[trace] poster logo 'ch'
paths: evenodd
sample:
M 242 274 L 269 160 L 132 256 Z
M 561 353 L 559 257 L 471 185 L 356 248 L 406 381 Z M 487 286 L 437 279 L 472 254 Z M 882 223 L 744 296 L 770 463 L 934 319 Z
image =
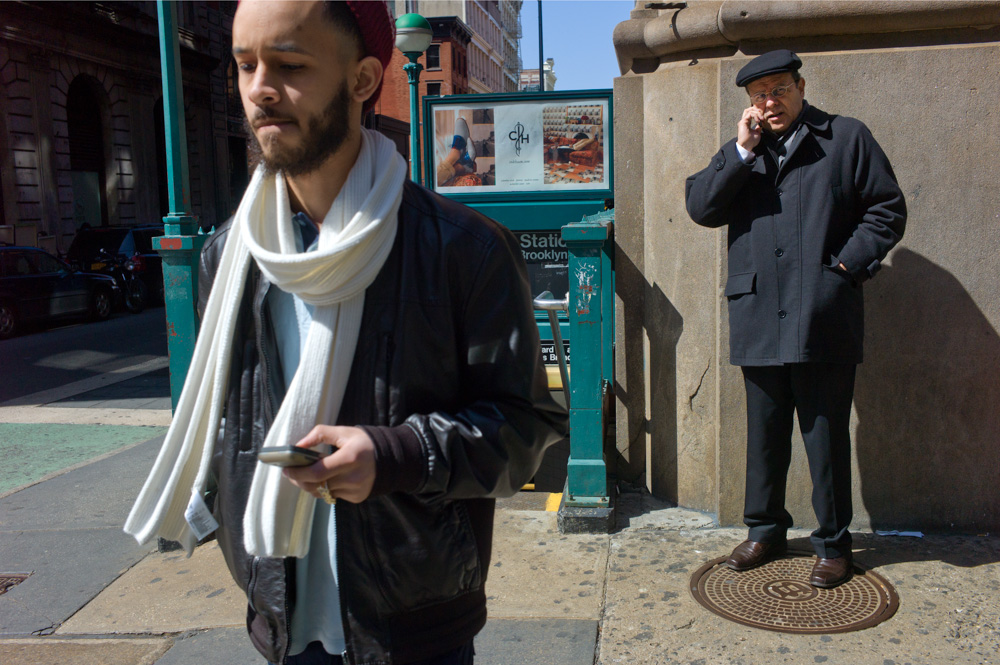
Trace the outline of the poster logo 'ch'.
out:
M 514 143 L 515 153 L 519 157 L 521 151 L 522 143 L 526 144 L 529 143 L 529 135 L 524 132 L 524 126 L 519 122 L 517 122 L 514 129 L 509 133 L 508 138 Z

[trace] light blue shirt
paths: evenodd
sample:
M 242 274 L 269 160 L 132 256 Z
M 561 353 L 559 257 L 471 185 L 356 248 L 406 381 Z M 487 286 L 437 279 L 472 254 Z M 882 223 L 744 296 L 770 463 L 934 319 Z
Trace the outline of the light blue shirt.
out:
M 306 556 L 296 562 L 296 601 L 291 620 L 289 656 L 299 654 L 313 641 L 321 641 L 327 654 L 340 655 L 346 650 L 340 603 L 337 568 L 335 514 L 333 507 L 317 500 L 313 521 L 310 548 Z M 285 387 L 289 386 L 297 368 L 315 308 L 296 296 L 274 287 L 269 290 L 266 302 L 275 331 Z M 296 239 L 298 251 L 314 251 L 317 246 L 318 231 L 313 223 L 304 215 L 300 213 L 294 216 L 298 231 Z

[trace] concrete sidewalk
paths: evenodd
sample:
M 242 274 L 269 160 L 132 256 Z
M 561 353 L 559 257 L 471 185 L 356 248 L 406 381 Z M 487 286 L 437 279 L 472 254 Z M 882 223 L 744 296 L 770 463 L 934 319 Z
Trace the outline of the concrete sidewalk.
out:
M 983 664 L 1000 662 L 1000 539 L 993 537 L 894 538 L 858 535 L 856 551 L 859 562 L 891 580 L 903 600 L 894 618 L 864 631 L 830 635 L 787 635 L 748 628 L 717 617 L 696 604 L 687 588 L 692 573 L 704 562 L 726 553 L 743 538 L 743 530 L 714 528 L 710 518 L 691 511 L 666 507 L 639 493 L 620 496 L 620 530 L 611 535 L 561 535 L 556 528 L 555 513 L 544 510 L 545 495 L 526 493 L 499 503 L 494 559 L 488 584 L 490 622 L 477 640 L 477 663 L 488 665 L 627 663 L 766 663 Z M 52 663 L 83 665 L 106 663 L 171 665 L 181 663 L 221 664 L 262 663 L 244 635 L 244 594 L 233 585 L 215 544 L 200 547 L 190 559 L 179 553 L 159 553 L 137 546 L 119 528 L 160 442 L 156 438 L 126 451 L 43 482 L 0 500 L 0 561 L 4 572 L 32 572 L 31 576 L 0 597 L 0 662 L 9 665 Z
M 728 553 L 745 536 L 742 529 L 718 529 L 710 516 L 669 506 L 636 491 L 625 491 L 617 500 L 618 529 L 611 535 L 565 535 L 558 533 L 550 495 L 526 492 L 498 503 L 494 555 L 487 586 L 490 620 L 476 642 L 478 665 L 666 663 L 716 664 L 801 663 L 916 665 L 1000 663 L 1000 539 L 994 535 L 909 538 L 856 534 L 856 562 L 890 580 L 902 599 L 894 617 L 863 631 L 826 635 L 792 635 L 749 628 L 717 617 L 695 602 L 689 589 L 691 576 L 703 563 Z M 215 544 L 200 547 L 191 558 L 139 546 L 120 529 L 157 452 L 162 436 L 148 436 L 143 442 L 96 456 L 0 497 L 0 575 L 19 573 L 30 575 L 0 596 L 0 664 L 238 665 L 263 662 L 244 635 L 244 595 L 232 582 Z M 74 401 L 88 405 L 80 410 L 115 409 L 113 401 L 135 395 L 127 380 L 119 382 L 118 394 L 81 395 Z M 142 410 L 134 410 L 131 422 L 142 426 Z

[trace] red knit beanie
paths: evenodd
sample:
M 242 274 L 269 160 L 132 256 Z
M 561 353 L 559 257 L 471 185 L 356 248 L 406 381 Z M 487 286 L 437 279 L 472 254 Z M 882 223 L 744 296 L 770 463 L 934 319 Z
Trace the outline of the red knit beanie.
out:
M 380 96 L 382 85 L 390 63 L 395 42 L 395 26 L 389 13 L 385 0 L 348 0 L 346 4 L 355 18 L 362 37 L 364 49 L 363 57 L 372 56 L 378 59 L 383 67 L 383 77 L 375 91 L 369 99 L 363 104 L 363 112 L 366 113 L 372 109 Z

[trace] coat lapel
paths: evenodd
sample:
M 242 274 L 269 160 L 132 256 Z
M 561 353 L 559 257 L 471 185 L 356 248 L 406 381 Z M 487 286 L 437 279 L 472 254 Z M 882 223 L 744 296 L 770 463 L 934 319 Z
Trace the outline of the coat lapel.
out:
M 830 121 L 830 115 L 811 106 L 808 106 L 803 114 L 799 131 L 800 135 L 796 137 L 786 157 L 778 168 L 776 176 L 776 183 L 780 181 L 787 169 L 789 164 L 803 143 L 811 139 L 812 134 L 817 133 L 824 134 L 828 132 Z M 777 163 L 777 157 L 774 162 Z
M 776 178 L 776 182 L 780 181 L 783 175 L 787 170 L 790 163 L 802 144 L 807 140 L 810 134 L 810 127 L 803 121 L 798 130 L 798 134 L 794 139 L 791 146 L 784 159 L 778 168 Z M 779 160 L 775 159 L 776 163 Z

